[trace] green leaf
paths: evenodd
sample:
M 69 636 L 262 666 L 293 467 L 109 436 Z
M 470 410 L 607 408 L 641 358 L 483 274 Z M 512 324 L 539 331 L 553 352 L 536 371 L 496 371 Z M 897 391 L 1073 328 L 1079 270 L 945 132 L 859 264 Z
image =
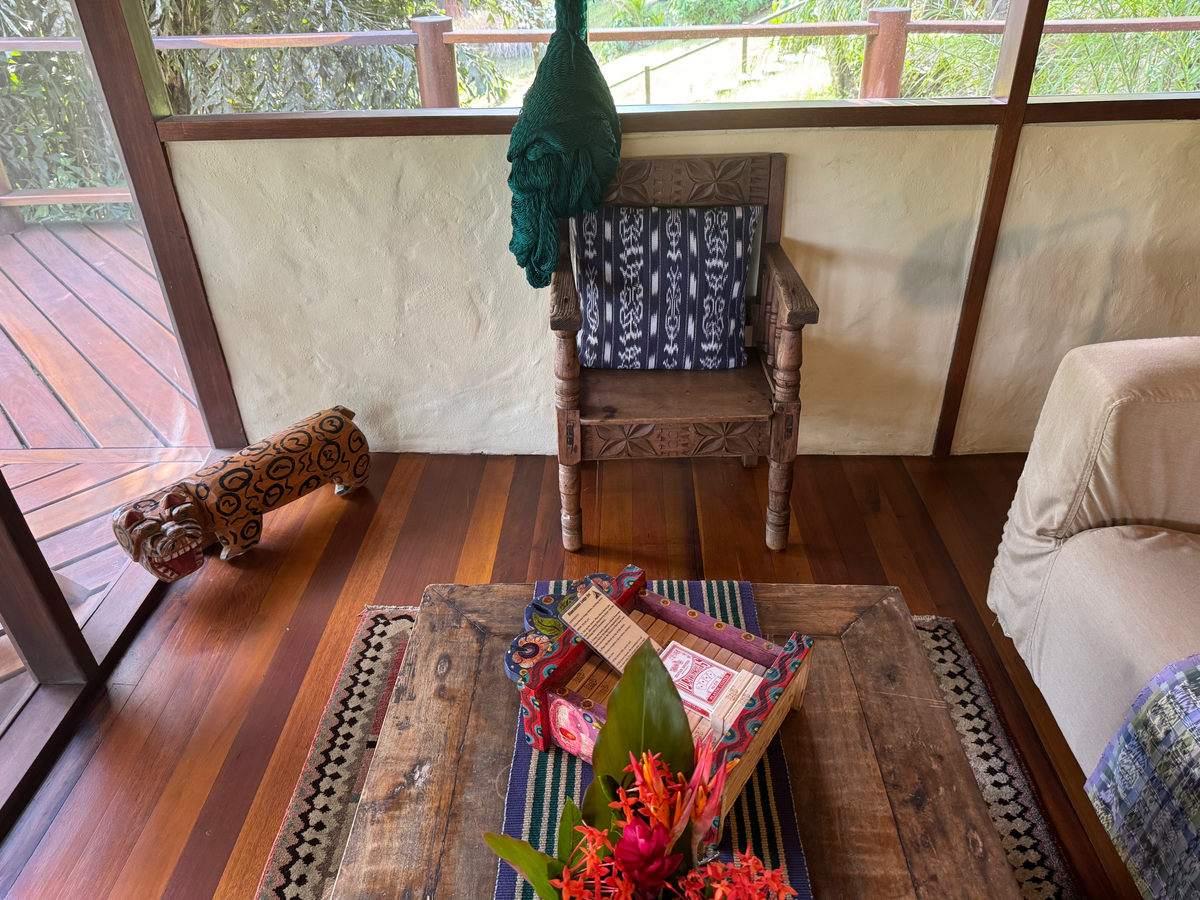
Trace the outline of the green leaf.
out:
M 499 856 L 505 860 L 525 878 L 542 900 L 561 900 L 561 892 L 550 884 L 550 880 L 561 878 L 564 866 L 561 862 L 534 848 L 529 844 L 507 835 L 491 833 L 485 833 L 484 838 L 490 848 Z
M 583 818 L 590 825 L 600 830 L 608 830 L 614 817 L 614 810 L 608 805 L 617 799 L 616 789 L 618 782 L 608 775 L 596 775 L 585 793 L 583 807 Z
M 672 772 L 690 778 L 694 768 L 694 747 L 688 722 L 678 691 L 651 643 L 647 640 L 632 657 L 607 703 L 607 719 L 599 734 L 593 753 L 593 767 L 597 777 L 608 775 L 619 783 L 625 779 L 624 769 L 630 764 L 630 754 L 639 758 L 643 751 L 657 752 Z
M 583 824 L 583 817 L 581 811 L 572 798 L 568 797 L 565 801 L 558 828 L 557 847 L 557 860 L 565 865 L 571 864 L 572 857 L 577 846 L 582 839 L 582 835 L 574 829 Z

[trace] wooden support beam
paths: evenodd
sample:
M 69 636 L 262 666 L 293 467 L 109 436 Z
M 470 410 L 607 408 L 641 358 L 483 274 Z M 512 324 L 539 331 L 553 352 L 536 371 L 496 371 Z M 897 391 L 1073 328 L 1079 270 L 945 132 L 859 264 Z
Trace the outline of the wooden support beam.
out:
M 989 173 L 948 374 L 934 447 L 934 456 L 943 457 L 950 454 L 997 243 L 1026 112 L 1027 104 L 1046 14 L 1047 0 L 1014 0 L 1009 7 L 1008 24 L 1002 42 L 993 88 L 994 98 L 1006 101 L 1003 115 L 995 136 Z
M 71 0 L 85 48 L 128 182 L 141 216 L 156 269 L 166 297 L 179 342 L 195 388 L 197 401 L 213 445 L 226 447 L 245 446 L 246 439 L 234 392 L 194 251 L 171 176 L 167 151 L 157 136 L 156 119 L 171 115 L 167 92 L 140 0 Z
M 44 684 L 84 684 L 97 672 L 97 665 L 76 622 L 60 587 L 41 552 L 2 473 L 0 475 L 0 617 L 5 633 L 12 637 L 14 646 L 26 669 L 37 682 Z

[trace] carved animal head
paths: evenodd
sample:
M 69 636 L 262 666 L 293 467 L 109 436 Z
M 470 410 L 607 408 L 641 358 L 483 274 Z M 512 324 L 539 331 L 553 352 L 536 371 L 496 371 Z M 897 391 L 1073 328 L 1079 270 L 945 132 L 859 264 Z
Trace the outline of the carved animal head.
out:
M 199 569 L 204 563 L 203 548 L 214 540 L 202 508 L 194 499 L 187 485 L 180 483 L 117 509 L 112 516 L 114 534 L 126 553 L 159 579 L 172 582 Z

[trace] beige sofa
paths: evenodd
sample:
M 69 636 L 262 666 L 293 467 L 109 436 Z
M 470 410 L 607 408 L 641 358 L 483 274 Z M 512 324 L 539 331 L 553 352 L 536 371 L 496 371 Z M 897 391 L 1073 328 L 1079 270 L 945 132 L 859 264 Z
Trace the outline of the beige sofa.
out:
M 1068 352 L 1056 373 L 1040 417 L 991 577 L 988 603 L 1026 663 L 1083 771 L 1090 774 L 1142 687 L 1161 667 L 1200 651 L 1200 337 L 1128 341 L 1087 346 Z

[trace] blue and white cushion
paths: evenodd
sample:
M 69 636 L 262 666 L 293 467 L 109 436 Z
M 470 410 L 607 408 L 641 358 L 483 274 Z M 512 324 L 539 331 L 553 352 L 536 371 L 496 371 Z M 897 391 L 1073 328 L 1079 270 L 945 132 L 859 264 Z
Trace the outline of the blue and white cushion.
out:
M 576 261 L 576 282 L 581 304 L 582 326 L 577 338 L 580 363 L 586 367 L 624 369 L 721 369 L 741 367 L 747 362 L 744 343 L 746 282 L 759 207 L 647 208 L 602 206 L 596 213 L 579 213 L 572 221 Z

